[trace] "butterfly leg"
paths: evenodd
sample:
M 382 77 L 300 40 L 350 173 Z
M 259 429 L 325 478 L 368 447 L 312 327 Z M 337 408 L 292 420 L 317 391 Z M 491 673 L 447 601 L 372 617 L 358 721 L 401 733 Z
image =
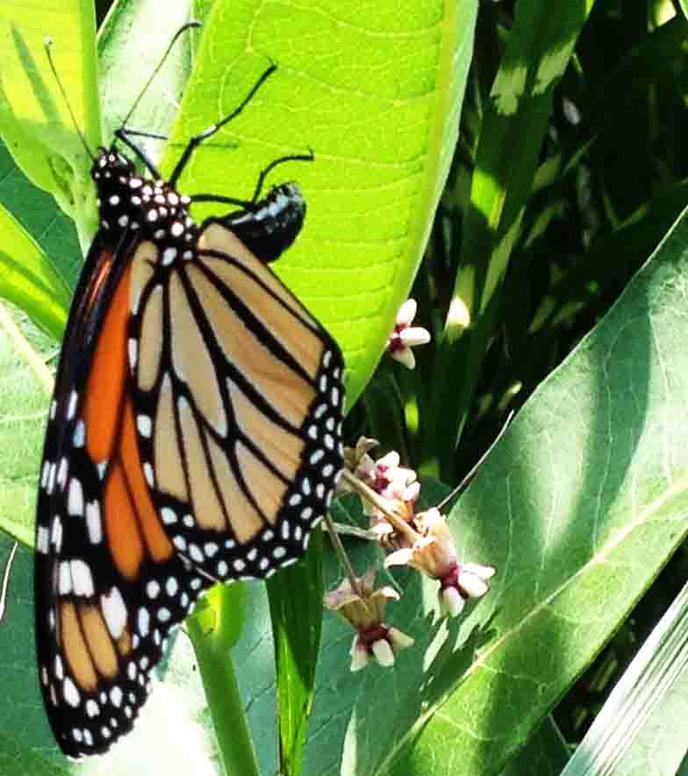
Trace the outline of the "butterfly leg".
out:
M 212 125 L 202 132 L 195 136 L 191 137 L 184 151 L 178 161 L 168 181 L 170 186 L 174 188 L 179 178 L 194 152 L 203 142 L 214 135 L 227 124 L 239 115 L 252 99 L 256 93 L 265 82 L 271 74 L 275 72 L 276 68 L 276 64 L 271 64 L 262 74 L 240 104 L 229 114 L 219 122 Z

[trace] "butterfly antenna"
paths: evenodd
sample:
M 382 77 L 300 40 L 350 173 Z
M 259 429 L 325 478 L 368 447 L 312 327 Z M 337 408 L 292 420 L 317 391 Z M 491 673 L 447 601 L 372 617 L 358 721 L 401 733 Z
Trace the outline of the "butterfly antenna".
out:
M 126 127 L 129 120 L 146 92 L 164 64 L 178 39 L 188 30 L 202 27 L 201 22 L 193 20 L 186 23 L 177 30 L 160 60 L 144 85 L 142 89 L 122 122 L 122 127 Z
M 449 502 L 461 493 L 474 476 L 488 456 L 503 436 L 507 429 L 515 413 L 512 409 L 500 431 L 488 448 L 455 488 L 443 499 L 438 504 L 434 506 L 441 512 Z
M 86 152 L 92 161 L 95 159 L 94 155 L 77 121 L 71 105 L 62 82 L 60 78 L 52 56 L 52 50 L 53 40 L 49 37 L 44 38 L 44 44 L 50 67 L 68 111 L 72 122 Z

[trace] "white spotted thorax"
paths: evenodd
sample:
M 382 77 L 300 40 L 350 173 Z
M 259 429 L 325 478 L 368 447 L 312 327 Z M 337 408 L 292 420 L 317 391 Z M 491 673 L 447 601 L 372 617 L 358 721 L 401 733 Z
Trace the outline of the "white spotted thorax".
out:
M 110 240 L 127 233 L 136 235 L 140 239 L 147 239 L 164 248 L 160 254 L 163 264 L 170 263 L 179 256 L 192 259 L 192 248 L 198 233 L 198 227 L 190 216 L 188 210 L 190 199 L 178 193 L 163 180 L 148 180 L 135 174 L 134 164 L 116 151 L 101 148 L 96 156 L 91 174 L 99 189 L 98 203 L 100 228 L 110 233 Z

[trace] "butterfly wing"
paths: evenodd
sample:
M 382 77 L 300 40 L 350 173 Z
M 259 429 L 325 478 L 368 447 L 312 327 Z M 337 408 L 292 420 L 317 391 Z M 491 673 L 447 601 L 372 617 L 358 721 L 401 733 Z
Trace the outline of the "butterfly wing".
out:
M 50 723 L 64 753 L 74 757 L 104 751 L 116 738 L 128 731 L 149 690 L 150 670 L 159 660 L 168 631 L 185 616 L 197 595 L 209 583 L 179 558 L 162 526 L 145 482 L 137 444 L 127 355 L 131 298 L 140 293 L 131 270 L 146 252 L 129 239 L 115 251 L 97 239 L 85 266 L 70 315 L 47 430 L 38 502 L 35 567 L 36 637 L 40 682 Z
M 133 312 L 132 337 L 137 344 L 134 401 L 141 454 L 155 501 L 167 532 L 179 553 L 205 574 L 215 579 L 264 577 L 304 554 L 310 531 L 327 511 L 342 462 L 341 432 L 343 359 L 336 343 L 262 262 L 222 222 L 212 221 L 204 225 L 193 259 L 176 264 L 156 282 L 149 268 L 141 266 L 138 271 L 147 278 L 147 292 Z

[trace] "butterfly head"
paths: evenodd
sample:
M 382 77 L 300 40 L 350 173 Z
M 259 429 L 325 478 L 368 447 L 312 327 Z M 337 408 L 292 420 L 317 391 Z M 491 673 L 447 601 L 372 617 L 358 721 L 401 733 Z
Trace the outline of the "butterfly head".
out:
M 137 175 L 133 163 L 112 148 L 99 150 L 92 168 L 92 176 L 97 186 L 100 226 L 114 238 L 128 232 L 139 232 L 141 239 L 150 239 L 164 247 L 175 247 L 187 251 L 196 237 L 196 229 L 188 213 L 189 198 L 178 194 L 164 181 L 147 179 Z

